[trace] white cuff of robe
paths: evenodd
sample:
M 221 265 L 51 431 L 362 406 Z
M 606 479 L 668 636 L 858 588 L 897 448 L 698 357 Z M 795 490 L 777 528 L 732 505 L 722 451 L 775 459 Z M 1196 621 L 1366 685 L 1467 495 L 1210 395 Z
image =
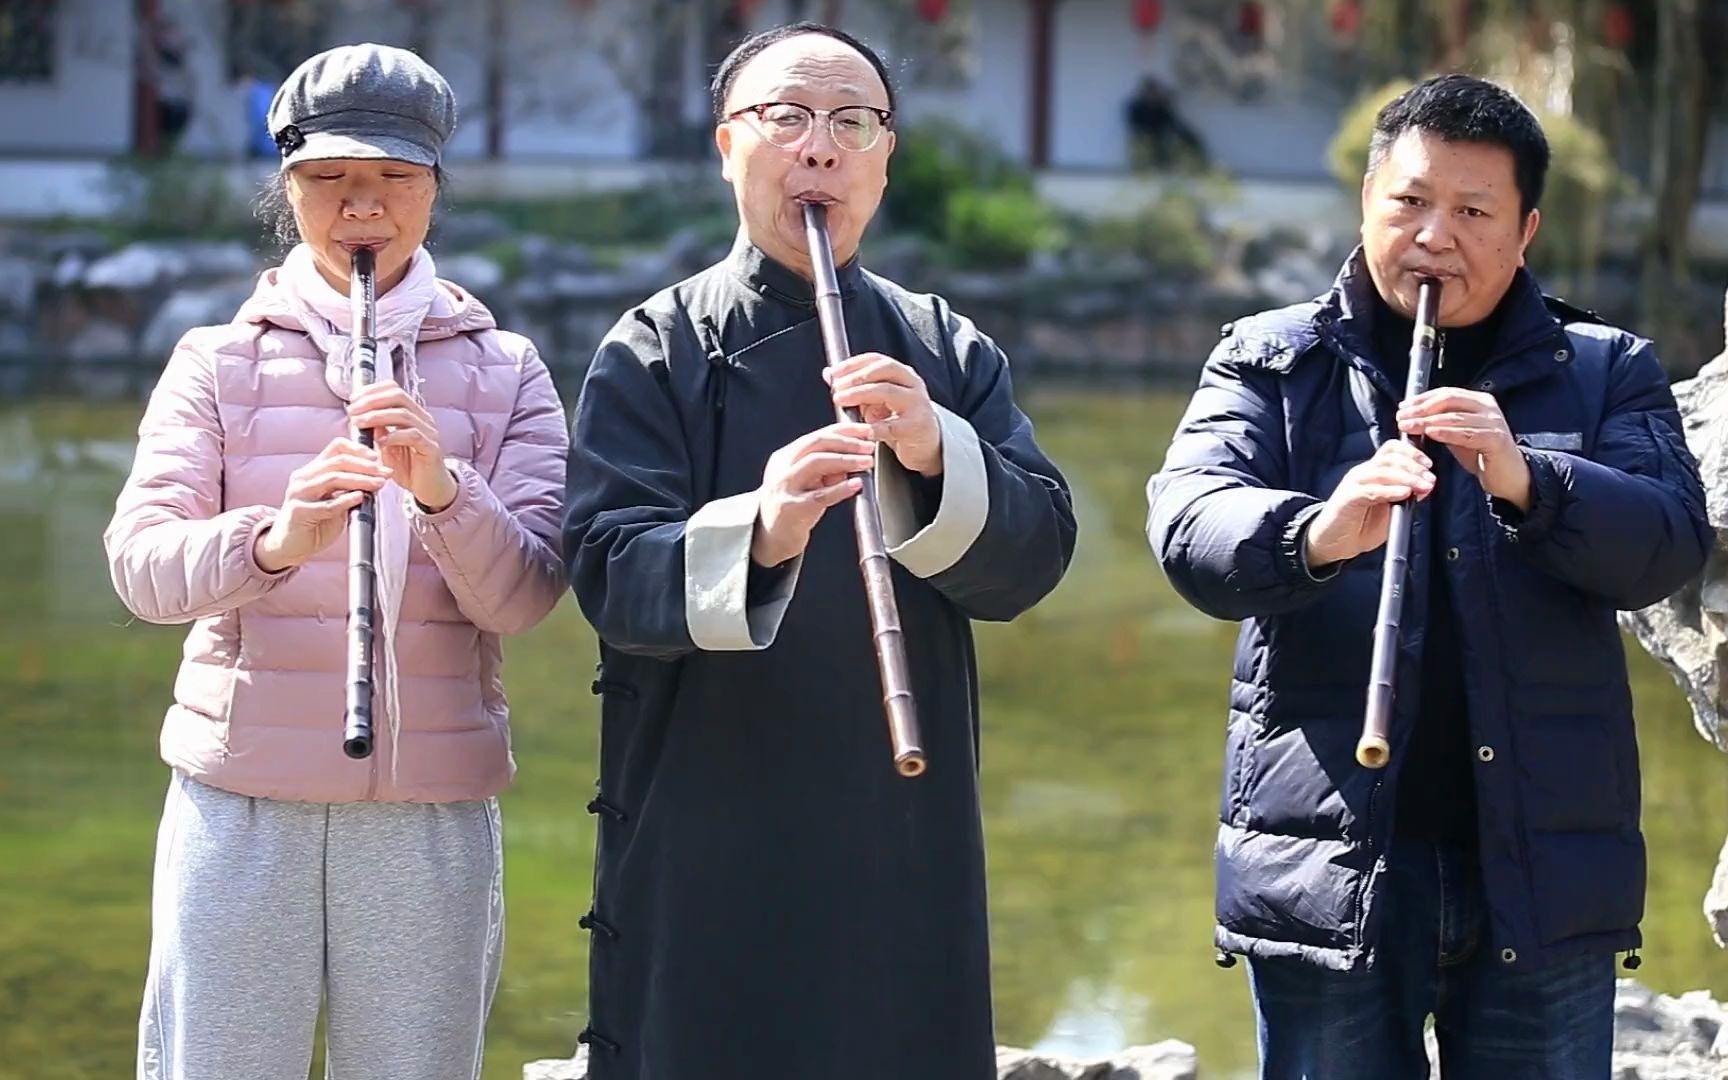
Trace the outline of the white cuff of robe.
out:
M 940 426 L 943 467 L 941 500 L 934 518 L 926 525 L 918 520 L 909 473 L 886 447 L 879 447 L 875 472 L 885 542 L 889 555 L 917 577 L 930 578 L 952 567 L 963 557 L 983 531 L 989 514 L 988 479 L 977 434 L 967 421 L 939 405 L 934 405 Z
M 793 560 L 783 581 L 760 604 L 746 606 L 752 543 L 758 508 L 758 492 L 751 491 L 709 502 L 692 515 L 685 528 L 685 588 L 687 629 L 696 648 L 711 651 L 748 651 L 765 649 L 772 644 L 793 594 L 801 568 L 802 554 Z

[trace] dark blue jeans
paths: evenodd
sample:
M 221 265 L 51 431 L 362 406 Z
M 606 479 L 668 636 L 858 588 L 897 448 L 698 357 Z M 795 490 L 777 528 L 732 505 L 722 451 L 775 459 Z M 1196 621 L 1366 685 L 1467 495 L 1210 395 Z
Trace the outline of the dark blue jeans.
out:
M 1425 1019 L 1434 1016 L 1442 1080 L 1609 1080 L 1611 1066 L 1615 981 L 1613 953 L 1590 954 L 1558 960 L 1531 971 L 1508 967 L 1489 946 L 1483 894 L 1474 853 L 1424 842 L 1399 840 L 1389 854 L 1380 940 L 1373 969 L 1364 973 L 1339 973 L 1288 959 L 1250 960 L 1250 978 L 1257 1015 L 1262 1080 L 1426 1080 L 1430 1073 L 1424 1046 Z

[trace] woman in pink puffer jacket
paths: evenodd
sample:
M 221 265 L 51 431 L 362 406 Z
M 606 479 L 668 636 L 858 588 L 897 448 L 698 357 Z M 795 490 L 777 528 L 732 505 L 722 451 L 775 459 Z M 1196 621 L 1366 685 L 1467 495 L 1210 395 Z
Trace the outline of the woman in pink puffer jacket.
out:
M 545 618 L 565 588 L 558 546 L 567 434 L 564 410 L 531 341 L 500 330 L 478 300 L 437 276 L 423 242 L 440 181 L 439 154 L 455 123 L 455 102 L 439 73 L 403 50 L 367 45 L 334 49 L 305 62 L 278 91 L 269 118 L 284 159 L 273 189 L 300 241 L 228 324 L 189 331 L 169 361 L 142 420 L 137 458 L 105 537 L 114 584 L 129 609 L 148 622 L 192 623 L 160 742 L 173 774 L 158 838 L 153 899 L 153 939 L 140 1023 L 139 1078 L 305 1080 L 321 1002 L 333 1078 L 475 1078 L 502 946 L 501 837 L 496 797 L 513 776 L 500 640 Z M 378 494 L 378 633 L 374 754 L 354 761 L 342 753 L 347 614 L 346 515 L 367 491 Z M 350 399 L 348 266 L 357 246 L 376 252 L 379 382 Z M 357 429 L 373 430 L 378 451 L 351 439 Z

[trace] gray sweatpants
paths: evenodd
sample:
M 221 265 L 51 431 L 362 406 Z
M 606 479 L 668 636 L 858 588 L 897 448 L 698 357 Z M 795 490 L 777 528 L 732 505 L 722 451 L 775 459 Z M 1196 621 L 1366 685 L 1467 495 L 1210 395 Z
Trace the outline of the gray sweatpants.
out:
M 139 1032 L 138 1080 L 307 1080 L 321 998 L 325 999 L 327 1076 L 339 1080 L 473 1080 L 480 1075 L 483 1030 L 499 974 L 503 934 L 501 826 L 496 800 L 435 804 L 378 803 L 326 804 L 253 799 L 201 784 L 174 773 L 158 835 L 153 892 L 153 934 Z

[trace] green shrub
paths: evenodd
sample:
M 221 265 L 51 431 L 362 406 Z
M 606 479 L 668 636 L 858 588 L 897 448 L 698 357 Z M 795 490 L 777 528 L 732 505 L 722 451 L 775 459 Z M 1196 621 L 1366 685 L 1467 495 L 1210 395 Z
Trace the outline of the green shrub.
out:
M 1030 174 L 1010 160 L 995 143 L 948 120 L 930 120 L 901 129 L 889 165 L 889 180 L 883 208 L 893 226 L 936 240 L 945 240 L 950 219 L 947 202 L 958 192 L 1032 191 Z
M 1185 188 L 1168 188 L 1152 203 L 1132 214 L 1105 218 L 1090 223 L 1086 231 L 1087 245 L 1099 252 L 1129 254 L 1148 260 L 1157 271 L 1168 276 L 1191 279 L 1205 278 L 1215 267 L 1220 253 L 1218 238 L 1206 222 L 1204 202 L 1198 194 Z
M 1062 244 L 1063 231 L 1054 211 L 1032 191 L 1011 189 L 986 190 L 962 189 L 951 194 L 947 201 L 946 252 L 951 261 L 959 265 L 982 268 L 1023 265 L 1034 251 L 1055 249 Z
M 889 167 L 889 181 L 883 208 L 886 219 L 893 228 L 917 235 L 932 244 L 941 260 L 960 266 L 997 268 L 1022 265 L 1034 251 L 1054 249 L 1062 244 L 1065 232 L 1058 214 L 1036 194 L 1030 172 L 1010 159 L 993 141 L 947 120 L 930 120 L 901 130 Z
M 494 262 L 500 269 L 506 281 L 513 282 L 521 278 L 525 270 L 526 260 L 519 242 L 513 239 L 493 242 L 480 248 L 479 253 Z
M 560 241 L 600 246 L 645 244 L 662 241 L 686 225 L 696 224 L 708 230 L 716 214 L 728 218 L 727 236 L 737 227 L 730 202 L 712 194 L 664 184 L 640 188 L 580 192 L 556 198 L 495 200 L 462 198 L 458 193 L 451 201 L 463 209 L 491 212 L 518 233 L 542 235 Z
M 121 158 L 111 163 L 106 183 L 117 199 L 117 211 L 102 227 L 116 243 L 138 240 L 188 239 L 205 240 L 257 240 L 262 230 L 251 212 L 252 191 L 236 191 L 230 184 L 225 168 L 219 164 L 171 155 L 163 158 Z

